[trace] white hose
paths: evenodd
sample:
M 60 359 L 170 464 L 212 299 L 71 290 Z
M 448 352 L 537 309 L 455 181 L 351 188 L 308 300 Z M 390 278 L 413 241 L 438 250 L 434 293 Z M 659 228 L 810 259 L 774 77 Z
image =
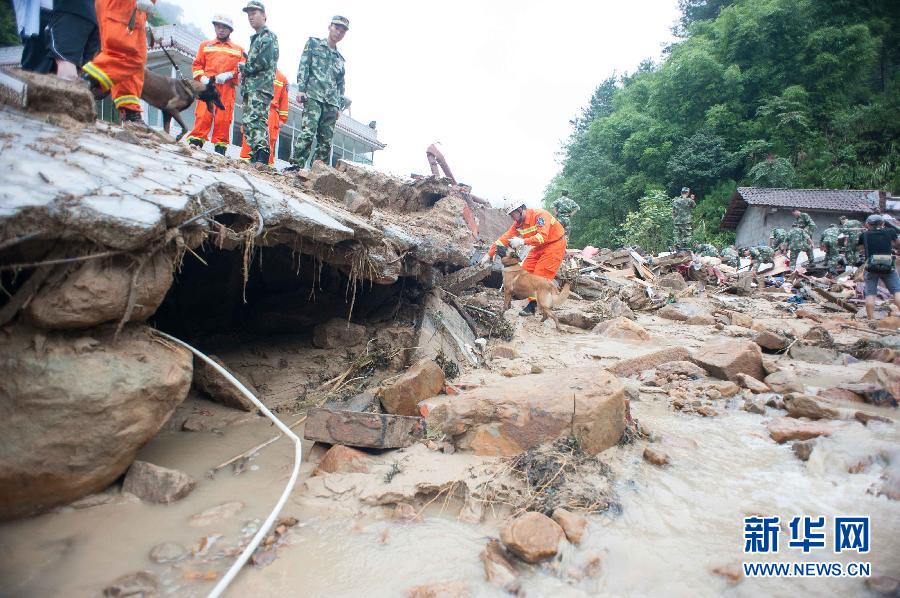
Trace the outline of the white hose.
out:
M 284 506 L 297 481 L 301 461 L 302 449 L 301 440 L 261 402 L 227 371 L 204 354 L 183 341 L 156 329 L 156 333 L 183 346 L 216 370 L 238 389 L 267 417 L 287 436 L 294 442 L 295 450 L 293 470 L 287 485 L 274 508 L 252 539 L 250 543 L 239 556 L 235 562 L 207 596 L 211 598 L 217 598 L 221 596 L 249 559 L 255 550 L 263 540 Z

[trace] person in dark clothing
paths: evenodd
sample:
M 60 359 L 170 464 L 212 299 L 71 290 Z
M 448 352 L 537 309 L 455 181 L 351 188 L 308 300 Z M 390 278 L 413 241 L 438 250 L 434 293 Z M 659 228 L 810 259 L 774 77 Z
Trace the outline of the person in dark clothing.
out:
M 48 50 L 48 44 L 46 28 L 50 20 L 52 3 L 48 0 L 14 0 L 13 7 L 15 12 L 17 31 L 22 42 L 23 48 L 20 63 L 21 68 L 26 71 L 41 73 L 49 73 L 53 71 L 54 64 Z
M 47 41 L 50 55 L 56 62 L 57 76 L 67 80 L 74 80 L 78 78 L 79 69 L 100 51 L 100 41 L 94 0 L 55 0 L 47 29 Z
M 865 281 L 865 307 L 868 320 L 874 320 L 874 307 L 877 295 L 878 282 L 882 281 L 892 295 L 895 304 L 900 311 L 900 276 L 897 272 L 894 261 L 893 251 L 898 245 L 898 234 L 895 228 L 885 228 L 883 216 L 874 213 L 866 219 L 866 230 L 859 237 L 858 246 L 865 251 L 866 264 Z

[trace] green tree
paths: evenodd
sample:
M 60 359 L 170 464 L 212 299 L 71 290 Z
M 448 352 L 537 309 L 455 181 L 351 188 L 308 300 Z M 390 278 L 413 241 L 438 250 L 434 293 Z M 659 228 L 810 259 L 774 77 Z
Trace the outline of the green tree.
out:
M 671 201 L 664 191 L 660 189 L 651 191 L 639 200 L 638 209 L 628 214 L 622 226 L 620 241 L 623 246 L 637 246 L 646 251 L 657 253 L 665 250 L 671 247 L 673 238 L 672 208 Z
M 15 15 L 11 1 L 6 1 L 0 0 L 0 47 L 14 46 L 22 44 L 17 30 Z
M 681 39 L 670 47 L 659 64 L 644 60 L 636 71 L 618 77 L 598 75 L 599 85 L 572 123 L 573 131 L 565 145 L 558 183 L 570 189 L 583 208 L 570 236 L 572 243 L 609 246 L 622 241 L 621 227 L 631 213 L 639 213 L 650 192 L 661 188 L 673 194 L 684 184 L 694 188 L 698 197 L 694 228 L 700 239 L 728 238 L 718 227 L 735 185 L 748 184 L 807 187 L 900 189 L 900 4 L 870 0 L 682 0 Z M 765 160 L 769 154 L 780 156 L 770 163 Z
M 796 173 L 790 161 L 782 157 L 770 156 L 765 160 L 760 162 L 753 166 L 748 173 L 748 177 L 752 185 L 758 187 L 783 188 L 791 188 L 796 178 Z

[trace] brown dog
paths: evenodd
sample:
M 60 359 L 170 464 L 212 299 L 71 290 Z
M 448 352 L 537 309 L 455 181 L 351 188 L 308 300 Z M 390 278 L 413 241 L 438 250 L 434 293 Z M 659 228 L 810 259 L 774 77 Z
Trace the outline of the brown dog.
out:
M 184 80 L 165 77 L 146 69 L 141 98 L 163 112 L 163 121 L 165 133 L 169 133 L 171 121 L 174 117 L 183 131 L 177 136 L 176 141 L 180 140 L 189 130 L 181 117 L 180 112 L 190 107 L 196 99 L 207 103 L 207 108 L 212 112 L 213 104 L 221 110 L 225 108 L 221 101 L 218 91 L 213 80 L 205 85 L 196 80 Z
M 570 292 L 570 283 L 565 283 L 562 290 L 558 290 L 554 281 L 543 278 L 527 272 L 522 268 L 519 258 L 513 254 L 508 254 L 501 258 L 501 262 L 504 266 L 503 273 L 503 285 L 504 311 L 509 309 L 512 297 L 520 298 L 535 297 L 542 316 L 541 323 L 549 317 L 554 321 L 557 330 L 560 330 L 558 318 L 551 310 L 561 305 L 567 298 Z

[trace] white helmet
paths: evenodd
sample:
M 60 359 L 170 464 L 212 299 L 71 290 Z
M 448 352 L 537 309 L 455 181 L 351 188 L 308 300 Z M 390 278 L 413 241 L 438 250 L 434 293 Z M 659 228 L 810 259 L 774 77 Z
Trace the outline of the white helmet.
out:
M 519 200 L 509 199 L 504 200 L 504 210 L 509 216 L 518 209 L 525 209 L 525 204 Z
M 233 31 L 234 27 L 232 19 L 228 16 L 219 14 L 220 15 L 215 15 L 212 19 L 212 24 L 219 24 L 228 27 Z

